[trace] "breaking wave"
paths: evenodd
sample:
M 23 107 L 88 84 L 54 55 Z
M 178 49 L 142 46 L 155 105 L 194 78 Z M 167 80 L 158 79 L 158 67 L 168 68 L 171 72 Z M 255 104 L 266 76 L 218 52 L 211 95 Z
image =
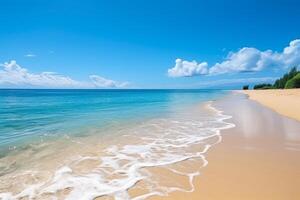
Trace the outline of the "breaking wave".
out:
M 103 148 L 91 148 L 91 150 L 83 150 L 87 146 L 87 142 L 81 141 L 82 145 L 76 146 L 76 153 L 71 157 L 67 157 L 58 165 L 54 167 L 52 171 L 38 168 L 27 170 L 21 170 L 3 175 L 0 190 L 0 199 L 6 200 L 33 199 L 51 199 L 82 200 L 104 199 L 127 200 L 142 200 L 155 195 L 164 196 L 171 192 L 176 191 L 192 192 L 194 189 L 193 181 L 194 177 L 199 175 L 202 168 L 206 166 L 208 162 L 205 158 L 207 151 L 214 145 L 221 141 L 220 130 L 234 127 L 234 124 L 226 122 L 231 116 L 226 115 L 212 106 L 210 101 L 202 111 L 190 111 L 181 115 L 153 119 L 136 124 L 132 127 L 121 129 L 118 135 L 118 141 Z M 12 189 L 16 182 L 22 183 L 20 187 Z

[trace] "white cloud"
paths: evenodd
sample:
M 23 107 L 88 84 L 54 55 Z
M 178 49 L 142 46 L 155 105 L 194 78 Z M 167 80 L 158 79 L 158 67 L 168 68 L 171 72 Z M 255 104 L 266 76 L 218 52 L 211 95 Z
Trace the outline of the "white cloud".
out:
M 286 68 L 294 66 L 300 64 L 300 39 L 297 39 L 290 42 L 289 46 L 285 47 L 282 52 L 278 52 L 270 50 L 262 51 L 255 48 L 245 47 L 236 52 L 230 52 L 224 61 L 217 63 L 210 67 L 208 65 L 206 62 L 202 62 L 198 65 L 196 61 L 190 62 L 181 60 L 177 58 L 175 67 L 168 70 L 168 75 L 172 77 L 182 77 L 186 76 L 186 68 L 188 68 L 190 72 L 188 76 L 191 76 L 207 74 L 214 75 L 219 74 L 239 72 L 255 72 L 263 70 L 263 69 L 272 67 L 275 68 L 280 68 L 278 67 Z M 196 70 L 199 65 L 203 66 L 202 70 L 200 70 L 202 73 L 197 72 Z M 187 67 L 184 63 L 193 63 Z M 181 62 L 177 63 L 178 59 Z
M 199 64 L 195 61 L 190 62 L 188 61 L 184 61 L 180 59 L 176 59 L 175 63 L 176 63 L 174 67 L 168 70 L 168 75 L 171 77 L 181 77 L 186 76 L 184 77 L 199 75 L 207 74 L 208 72 L 208 64 L 205 62 L 199 63 Z
M 34 54 L 28 54 L 24 55 L 24 57 L 36 57 L 36 55 Z
M 22 67 L 16 63 L 17 62 L 13 60 L 0 65 L 4 69 L 0 70 L 0 86 L 16 87 L 43 88 L 115 88 L 124 87 L 128 85 L 128 83 L 121 83 L 111 80 L 106 79 L 102 77 L 94 75 L 90 76 L 90 81 L 85 82 L 81 81 L 77 81 L 67 76 L 62 75 L 52 72 L 43 72 L 38 74 L 30 73 L 27 69 Z

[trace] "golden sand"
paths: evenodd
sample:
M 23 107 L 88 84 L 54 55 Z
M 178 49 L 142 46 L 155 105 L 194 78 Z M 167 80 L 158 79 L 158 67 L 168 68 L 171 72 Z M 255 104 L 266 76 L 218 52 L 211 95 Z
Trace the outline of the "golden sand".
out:
M 254 101 L 249 100 L 246 95 L 233 93 L 231 97 L 218 102 L 214 105 L 220 110 L 224 110 L 226 114 L 234 116 L 230 121 L 234 123 L 237 127 L 222 131 L 222 142 L 218 143 L 220 136 L 210 138 L 210 144 L 217 143 L 205 155 L 208 161 L 208 165 L 206 166 L 203 159 L 191 159 L 176 163 L 169 166 L 154 167 L 146 168 L 146 172 L 152 174 L 151 183 L 143 180 L 136 183 L 135 186 L 128 190 L 129 194 L 132 198 L 149 193 L 154 186 L 157 191 L 167 195 L 163 197 L 159 196 L 153 196 L 147 199 L 156 200 L 160 199 L 181 200 L 262 200 L 270 199 L 275 200 L 300 200 L 300 123 L 280 115 L 267 108 L 262 106 Z M 62 160 L 66 152 L 71 155 L 81 154 L 92 156 L 101 156 L 99 149 L 103 149 L 112 143 L 116 143 L 121 146 L 129 143 L 127 142 L 142 144 L 140 140 L 130 137 L 125 137 L 124 140 L 112 141 L 108 142 L 104 145 L 94 138 L 85 142 L 89 145 L 83 147 L 82 144 L 68 145 L 68 148 L 63 145 L 61 147 L 61 153 L 56 153 L 53 158 L 44 153 L 49 151 L 44 151 L 39 154 L 35 153 L 35 156 L 39 156 L 43 165 L 47 168 L 51 168 Z M 99 161 L 91 160 L 86 160 L 72 167 L 73 171 L 79 174 L 92 169 L 99 165 Z M 201 174 L 195 178 L 192 185 L 188 176 L 174 173 L 169 169 L 190 173 L 199 171 Z M 71 190 L 67 188 L 57 193 L 58 199 L 63 199 Z M 204 147 L 196 145 L 190 147 L 189 151 L 202 151 Z M 165 188 L 182 188 L 182 191 L 178 191 L 167 194 Z M 107 196 L 103 196 L 95 199 L 109 200 L 114 198 Z M 0 190 L 6 185 L 0 180 Z M 47 194 L 39 199 L 51 199 Z M 15 185 L 15 190 L 19 189 L 23 185 Z M 56 161 L 50 165 L 46 160 Z M 99 154 L 91 154 L 91 152 L 98 152 Z M 31 168 L 36 167 L 31 164 Z
M 248 95 L 250 99 L 254 100 L 272 109 L 281 114 L 297 120 L 300 121 L 300 89 L 287 89 L 283 90 L 251 90 L 243 91 L 244 93 Z
M 203 173 L 195 179 L 194 183 L 195 187 L 195 191 L 190 193 L 180 192 L 175 192 L 166 197 L 152 197 L 151 200 L 222 200 L 264 200 L 268 199 L 277 200 L 300 200 L 300 123 L 282 116 L 244 97 L 237 100 L 230 99 L 220 103 L 219 107 L 227 112 L 224 112 L 233 116 L 232 122 L 236 124 L 235 128 L 222 131 L 223 140 L 209 151 L 207 156 L 208 164 L 201 172 Z

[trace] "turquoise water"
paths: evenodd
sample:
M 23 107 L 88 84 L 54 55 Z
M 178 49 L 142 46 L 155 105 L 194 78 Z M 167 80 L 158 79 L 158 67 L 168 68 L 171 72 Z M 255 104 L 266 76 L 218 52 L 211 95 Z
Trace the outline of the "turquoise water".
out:
M 215 90 L 12 90 L 0 90 L 0 148 L 8 148 L 16 145 L 19 146 L 27 141 L 32 140 L 54 136 L 59 136 L 63 134 L 74 135 L 88 134 L 87 128 L 109 128 L 128 121 L 141 120 L 148 118 L 154 118 L 163 115 L 167 115 L 178 110 L 190 105 L 217 98 L 225 94 L 225 91 Z
M 234 124 L 224 121 L 231 117 L 214 108 L 212 103 L 206 102 L 218 99 L 227 94 L 227 91 L 215 90 L 0 90 L 0 199 L 10 200 L 41 199 L 91 200 L 97 197 L 106 197 L 117 200 L 145 200 L 149 197 L 155 195 L 165 196 L 174 191 L 190 191 L 194 188 L 193 179 L 201 173 L 201 169 L 207 165 L 206 154 L 210 148 L 221 141 L 220 130 L 234 127 Z M 172 175 L 184 177 L 189 181 L 188 185 L 179 185 L 175 186 L 158 181 L 156 173 L 150 170 L 154 168 L 162 168 Z M 144 185 L 145 193 L 137 196 L 133 196 L 127 191 L 138 186 L 141 181 Z M 196 167 L 192 170 L 185 164 L 189 163 Z

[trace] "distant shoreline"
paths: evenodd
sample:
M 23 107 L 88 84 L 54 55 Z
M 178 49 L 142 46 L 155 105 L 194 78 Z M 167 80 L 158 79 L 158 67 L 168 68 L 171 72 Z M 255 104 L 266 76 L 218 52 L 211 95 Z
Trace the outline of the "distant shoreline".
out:
M 279 113 L 290 118 L 300 121 L 300 89 L 270 89 L 268 90 L 247 90 L 241 91 L 245 94 L 248 95 L 249 99 L 254 100 L 265 106 L 266 106 Z

